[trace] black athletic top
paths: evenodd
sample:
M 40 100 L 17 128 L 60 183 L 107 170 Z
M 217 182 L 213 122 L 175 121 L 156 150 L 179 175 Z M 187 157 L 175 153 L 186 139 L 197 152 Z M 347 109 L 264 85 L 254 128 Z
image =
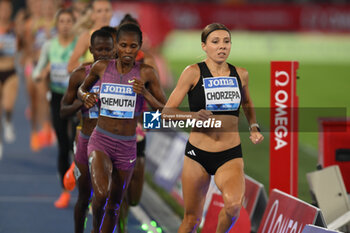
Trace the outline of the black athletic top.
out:
M 232 64 L 228 64 L 230 69 L 230 73 L 229 77 L 213 77 L 208 68 L 205 62 L 200 62 L 202 63 L 197 63 L 200 69 L 200 76 L 199 80 L 194 88 L 188 92 L 188 99 L 190 111 L 196 112 L 202 109 L 206 109 L 212 111 L 216 115 L 230 115 L 239 116 L 239 111 L 242 100 L 242 86 L 241 81 L 236 69 Z M 207 91 L 205 94 L 205 88 L 206 87 Z M 205 82 L 205 85 L 202 83 Z

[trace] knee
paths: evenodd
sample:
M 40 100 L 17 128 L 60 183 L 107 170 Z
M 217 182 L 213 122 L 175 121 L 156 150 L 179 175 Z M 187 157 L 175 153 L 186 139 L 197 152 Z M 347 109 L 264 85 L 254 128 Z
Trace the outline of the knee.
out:
M 189 215 L 185 214 L 184 217 L 183 222 L 183 226 L 185 230 L 185 232 L 195 232 L 195 231 L 199 226 L 201 222 L 201 216 Z
M 127 201 L 130 206 L 136 206 L 138 205 L 140 201 L 141 195 L 136 194 L 132 195 L 133 194 L 129 195 L 128 196 L 128 197 L 126 201 Z
M 128 204 L 133 207 L 137 206 L 139 204 L 139 200 L 130 200 Z
M 93 197 L 93 204 L 96 206 L 102 207 L 100 206 L 105 206 L 108 199 L 108 197 L 107 192 L 103 193 L 105 192 L 94 192 Z
M 113 216 L 117 216 L 119 214 L 120 206 L 119 204 L 113 204 L 113 205 L 108 203 L 106 206 L 105 211 L 105 215 Z
M 235 217 L 237 218 L 239 216 L 240 210 L 242 206 L 242 201 L 240 200 L 234 200 L 226 202 L 224 208 L 226 215 L 230 217 L 231 218 Z
M 77 203 L 78 205 L 78 203 L 83 206 L 88 206 L 90 202 L 91 196 L 92 195 L 88 193 L 80 194 L 79 192 Z

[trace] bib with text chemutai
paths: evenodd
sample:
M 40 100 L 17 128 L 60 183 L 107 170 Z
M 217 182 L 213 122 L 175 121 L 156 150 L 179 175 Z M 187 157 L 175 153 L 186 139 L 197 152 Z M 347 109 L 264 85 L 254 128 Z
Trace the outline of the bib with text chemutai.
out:
M 241 95 L 237 79 L 236 77 L 212 77 L 208 78 L 203 78 L 206 106 L 206 110 L 215 111 L 234 111 L 238 109 L 240 105 L 241 99 Z
M 136 104 L 136 100 L 137 94 L 133 90 L 132 85 L 119 84 L 109 83 L 104 83 L 101 85 L 100 96 L 101 104 L 100 111 L 100 115 L 109 117 L 113 118 L 130 119 L 134 118 L 134 113 Z

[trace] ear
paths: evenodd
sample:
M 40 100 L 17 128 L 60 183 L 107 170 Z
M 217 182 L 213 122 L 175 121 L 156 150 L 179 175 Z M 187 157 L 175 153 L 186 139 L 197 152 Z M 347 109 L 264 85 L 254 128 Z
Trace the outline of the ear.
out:
M 89 46 L 89 50 L 91 54 L 93 54 L 93 50 L 92 46 Z
M 206 44 L 203 42 L 201 42 L 201 44 L 202 50 L 206 52 Z

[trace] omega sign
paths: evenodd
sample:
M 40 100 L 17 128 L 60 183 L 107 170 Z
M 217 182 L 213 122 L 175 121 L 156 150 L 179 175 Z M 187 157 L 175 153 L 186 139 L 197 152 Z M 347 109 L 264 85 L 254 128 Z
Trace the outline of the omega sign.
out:
M 274 135 L 275 145 L 274 150 L 278 150 L 288 145 L 287 137 L 288 135 L 288 129 L 290 125 L 290 110 L 288 107 L 290 100 L 289 94 L 287 90 L 282 88 L 287 87 L 290 82 L 290 74 L 285 71 L 275 71 L 275 87 L 281 87 L 275 94 L 274 98 L 276 107 L 275 108 L 275 123 L 274 121 L 275 126 Z
M 274 188 L 270 195 L 269 201 L 266 208 L 261 222 L 259 228 L 258 233 L 301 233 L 303 229 L 306 224 L 314 224 L 317 218 L 320 213 L 319 209 L 303 201 L 278 190 Z
M 277 188 L 285 192 L 297 196 L 297 181 L 298 143 L 297 139 L 298 109 L 298 101 L 296 93 L 296 70 L 298 67 L 298 62 L 284 62 L 271 62 L 271 93 L 270 104 L 271 108 L 270 113 L 270 189 Z

